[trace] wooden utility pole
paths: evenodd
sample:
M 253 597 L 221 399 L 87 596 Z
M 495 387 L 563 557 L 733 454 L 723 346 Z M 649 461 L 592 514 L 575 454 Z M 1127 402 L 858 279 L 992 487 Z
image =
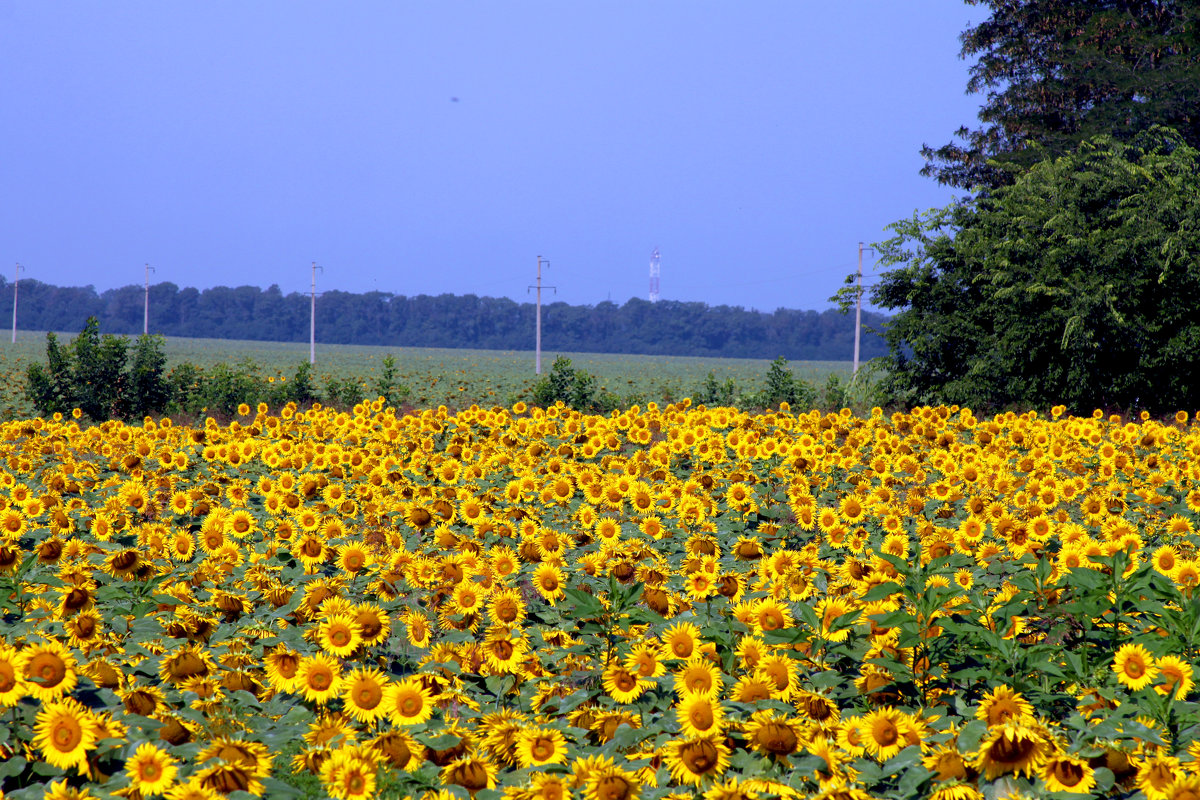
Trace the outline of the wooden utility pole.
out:
M 150 272 L 155 270 L 147 262 L 145 265 L 145 283 L 144 306 L 144 324 L 143 335 L 148 335 L 148 326 L 149 292 L 149 286 L 148 277 Z
M 556 287 L 552 286 L 543 287 L 541 280 L 541 271 L 543 263 L 548 267 L 550 262 L 539 255 L 537 259 L 537 283 L 533 286 L 528 287 L 527 290 L 536 288 L 536 301 L 535 324 L 536 329 L 535 340 L 535 375 L 541 375 L 541 292 L 543 288 L 548 288 L 556 291 Z
M 314 260 L 312 263 L 311 278 L 310 313 L 310 365 L 315 365 L 315 283 L 317 270 L 324 268 L 317 266 Z
M 862 296 L 862 261 L 864 249 L 874 252 L 873 248 L 865 248 L 861 240 L 858 244 L 858 259 L 856 301 L 856 319 L 854 341 L 852 381 L 856 379 L 860 360 L 861 316 Z
M 18 262 L 15 267 L 14 288 L 13 308 L 12 317 L 12 342 L 14 345 L 16 341 L 17 321 L 17 308 L 19 277 L 20 273 L 24 268 Z

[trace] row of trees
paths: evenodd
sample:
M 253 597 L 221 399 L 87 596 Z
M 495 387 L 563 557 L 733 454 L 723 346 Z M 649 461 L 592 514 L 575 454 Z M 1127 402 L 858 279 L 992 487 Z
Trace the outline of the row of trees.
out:
M 290 402 L 305 404 L 320 400 L 348 408 L 366 399 L 381 397 L 390 405 L 397 406 L 409 395 L 409 388 L 400 383 L 394 359 L 389 355 L 383 359 L 381 372 L 367 385 L 355 379 L 329 379 L 322 391 L 315 384 L 309 362 L 300 363 L 292 377 L 278 382 L 263 374 L 255 363 L 246 359 L 234 364 L 219 364 L 207 370 L 185 361 L 167 370 L 163 336 L 141 335 L 131 342 L 127 337 L 100 333 L 99 320 L 90 316 L 80 334 L 64 345 L 52 331 L 46 335 L 46 363 L 31 363 L 26 372 L 26 393 L 39 414 L 69 414 L 76 410 L 94 422 L 114 418 L 133 420 L 166 412 L 191 414 L 214 413 L 232 416 L 240 406 L 256 407 L 260 402 L 276 408 Z
M 1060 403 L 1079 413 L 1096 407 L 1166 412 L 1200 405 L 1200 204 L 1200 5 L 1162 0 L 966 0 L 990 8 L 990 17 L 962 33 L 963 57 L 978 56 L 967 89 L 987 96 L 979 112 L 980 129 L 960 128 L 958 142 L 924 151 L 927 173 L 944 184 L 972 190 L 958 202 L 890 225 L 894 236 L 876 245 L 887 270 L 871 291 L 872 302 L 895 313 L 883 327 L 889 351 L 883 360 L 883 399 L 898 404 L 958 403 L 985 410 L 1009 406 L 1047 409 Z M 846 307 L 854 300 L 853 275 L 839 297 Z
M 694 356 L 746 357 L 783 356 L 796 360 L 849 360 L 853 352 L 853 323 L 833 309 L 823 312 L 780 309 L 771 313 L 701 303 L 631 299 L 622 306 L 608 301 L 587 307 L 556 303 L 543 306 L 543 344 L 565 351 Z M 316 318 L 319 341 L 336 344 L 524 350 L 531 349 L 535 322 L 535 305 L 502 298 L 449 295 L 408 297 L 378 292 L 362 294 L 328 291 L 318 299 Z M 198 289 L 161 283 L 150 287 L 150 331 L 167 336 L 285 341 L 305 341 L 309 338 L 310 304 L 308 294 L 283 294 L 277 286 Z M 64 288 L 24 278 L 20 283 L 20 327 L 29 330 L 79 330 L 89 317 L 96 317 L 104 331 L 119 334 L 139 334 L 143 328 L 144 294 L 142 287 L 130 286 L 98 293 L 91 287 Z M 883 339 L 870 334 L 862 342 L 864 358 L 884 353 Z M 13 286 L 0 276 L 0 308 L 11 307 Z M 867 322 L 882 322 L 882 316 L 867 313 Z

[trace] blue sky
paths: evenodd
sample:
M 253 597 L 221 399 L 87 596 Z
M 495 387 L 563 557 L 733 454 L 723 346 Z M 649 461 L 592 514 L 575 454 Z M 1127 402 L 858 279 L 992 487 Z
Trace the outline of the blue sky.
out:
M 973 124 L 980 98 L 963 94 L 969 65 L 958 58 L 960 32 L 983 15 L 959 0 L 729 3 L 679 0 L 512 2 L 73 2 L 9 0 L 0 4 L 0 272 L 62 285 L 94 285 L 98 290 L 142 282 L 144 262 L 156 268 L 151 280 L 201 287 L 248 284 L 308 292 L 311 261 L 323 265 L 317 289 L 529 297 L 538 254 L 551 260 L 544 280 L 558 289 L 546 298 L 580 305 L 647 295 L 649 252 L 662 252 L 662 298 L 758 308 L 821 308 L 855 265 L 857 242 L 880 240 L 888 223 L 951 200 L 953 192 L 919 175 L 921 143 L 944 144 L 961 124 Z

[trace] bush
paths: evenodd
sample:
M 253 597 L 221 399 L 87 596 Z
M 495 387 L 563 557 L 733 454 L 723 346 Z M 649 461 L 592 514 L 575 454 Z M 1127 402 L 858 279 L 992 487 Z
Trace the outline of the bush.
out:
M 787 359 L 781 356 L 773 360 L 766 377 L 766 387 L 758 399 L 761 406 L 771 407 L 786 403 L 795 408 L 811 407 L 815 401 L 815 392 L 808 383 L 795 377 L 788 367 Z
M 710 406 L 730 406 L 735 405 L 738 395 L 738 390 L 734 378 L 728 378 L 722 382 L 718 381 L 713 371 L 710 371 L 701 385 L 692 395 L 693 402 Z
M 141 335 L 135 342 L 133 364 L 127 366 L 129 342 L 125 337 L 100 334 L 98 319 L 90 317 L 79 335 L 66 347 L 60 346 L 54 333 L 47 333 L 47 365 L 33 364 L 27 370 L 26 393 L 39 414 L 67 413 L 76 408 L 93 420 L 116 418 L 130 419 L 165 410 L 171 394 L 165 371 L 165 357 L 162 352 L 162 337 Z
M 555 361 L 549 374 L 537 381 L 532 388 L 532 400 L 536 405 L 548 406 L 560 401 L 574 409 L 582 411 L 608 411 L 620 406 L 620 399 L 610 393 L 600 391 L 596 377 L 589 373 L 574 368 L 569 358 L 559 356 Z
M 382 369 L 372 388 L 378 396 L 382 397 L 387 405 L 397 408 L 403 400 L 408 397 L 411 391 L 409 387 L 399 384 L 394 357 L 389 354 L 382 359 Z
M 352 407 L 362 402 L 364 398 L 364 384 L 354 377 L 349 377 L 342 379 L 331 377 L 326 380 L 326 401 L 331 404 L 346 407 Z

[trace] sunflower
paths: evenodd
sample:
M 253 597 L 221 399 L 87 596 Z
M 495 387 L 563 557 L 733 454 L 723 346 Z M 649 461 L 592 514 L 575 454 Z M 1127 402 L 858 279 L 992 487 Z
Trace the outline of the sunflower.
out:
M 763 598 L 754 604 L 751 623 L 758 632 L 768 632 L 788 628 L 791 623 L 791 611 L 785 602 L 772 598 Z
M 1032 718 L 1033 710 L 1031 705 L 1021 694 L 1014 691 L 1006 685 L 1001 685 L 984 695 L 975 714 L 976 719 L 984 720 L 989 728 L 1002 724 L 1011 720 L 1017 721 Z
M 1158 670 L 1153 657 L 1148 650 L 1141 645 L 1130 643 L 1119 648 L 1114 657 L 1113 670 L 1116 674 L 1119 682 L 1132 691 L 1137 691 L 1150 685 L 1158 677 Z
M 730 699 L 742 703 L 752 704 L 762 700 L 766 700 L 772 698 L 773 683 L 768 677 L 757 671 L 739 678 L 732 689 Z
M 404 618 L 404 623 L 408 641 L 414 647 L 423 649 L 429 647 L 432 634 L 432 628 L 430 620 L 421 613 L 410 609 Z
M 1095 782 L 1094 771 L 1088 761 L 1065 754 L 1058 754 L 1048 759 L 1042 767 L 1040 774 L 1047 790 L 1051 792 L 1071 792 L 1085 794 L 1090 794 Z
M 1183 700 L 1194 686 L 1193 669 L 1188 662 L 1175 656 L 1168 655 L 1158 658 L 1155 663 L 1159 674 L 1160 682 L 1155 685 L 1155 692 L 1161 695 L 1172 694 L 1175 700 Z
M 354 606 L 353 611 L 354 622 L 359 626 L 364 646 L 371 646 L 379 644 L 387 640 L 391 632 L 391 621 L 389 615 L 378 605 L 374 603 L 362 603 Z
M 300 675 L 299 670 L 302 659 L 299 653 L 288 649 L 282 645 L 278 645 L 264 657 L 264 664 L 268 681 L 271 687 L 277 691 L 292 692 L 300 685 Z
M 652 678 L 657 677 L 665 673 L 666 667 L 662 660 L 662 652 L 660 647 L 650 642 L 643 642 L 633 646 L 630 652 L 625 658 L 623 663 L 627 670 L 638 675 L 639 678 Z
M 773 653 L 762 658 L 755 669 L 755 674 L 765 679 L 771 688 L 771 694 L 773 698 L 785 701 L 789 700 L 800 687 L 798 670 L 799 662 L 795 659 L 777 653 Z
M 641 782 L 638 776 L 609 762 L 604 764 L 598 764 L 588 769 L 583 779 L 586 800 L 636 800 L 641 794 Z
M 153 717 L 161 709 L 167 708 L 165 693 L 158 685 L 139 685 L 133 684 L 124 689 L 117 688 L 117 692 L 127 713 L 147 717 Z
M 675 740 L 665 746 L 663 754 L 664 762 L 676 782 L 680 784 L 699 785 L 707 779 L 715 778 L 724 772 L 729 766 L 730 750 L 721 737 L 710 736 L 683 740 Z
M 419 679 L 411 677 L 391 685 L 388 689 L 385 704 L 390 718 L 394 725 L 402 726 L 423 724 L 431 717 L 433 710 L 433 698 L 431 693 Z
M 1011 721 L 990 729 L 986 737 L 979 745 L 972 766 L 984 774 L 988 782 L 1002 775 L 1013 774 L 1031 776 L 1041 768 L 1054 745 L 1040 725 L 1016 721 Z
M 696 656 L 691 659 L 682 667 L 674 673 L 674 688 L 677 694 L 703 694 L 714 697 L 720 692 L 723 682 L 723 674 L 720 668 L 703 657 Z M 655 675 L 647 677 L 658 677 Z
M 638 675 L 626 669 L 619 662 L 615 661 L 605 669 L 603 676 L 603 685 L 608 695 L 621 704 L 632 703 L 648 689 L 651 682 L 640 679 Z
M 702 693 L 691 694 L 689 693 L 680 698 L 676 706 L 677 721 L 683 734 L 690 738 L 720 735 L 724 727 L 725 716 L 723 707 L 714 695 Z
M 194 677 L 204 677 L 214 670 L 215 666 L 210 656 L 206 650 L 196 645 L 187 645 L 164 656 L 160 662 L 159 675 L 161 679 L 174 685 L 178 685 L 187 680 Z
M 349 746 L 334 751 L 321 765 L 320 771 L 321 781 L 327 793 L 338 800 L 350 800 L 375 797 L 377 768 L 374 751 L 366 750 L 356 746 Z
M 384 700 L 389 685 L 389 681 L 379 669 L 372 667 L 361 667 L 344 676 L 342 696 L 346 711 L 359 721 L 365 723 L 372 722 L 387 713 Z
M 968 778 L 968 766 L 964 757 L 954 744 L 943 744 L 924 755 L 922 759 L 922 765 L 933 774 L 933 780 L 939 782 L 965 780 Z
M 29 695 L 42 702 L 54 700 L 70 692 L 76 687 L 78 680 L 76 672 L 77 662 L 69 649 L 55 640 L 48 640 L 42 643 L 32 645 L 20 651 L 17 657 L 17 669 L 22 682 Z
M 498 771 L 495 765 L 481 753 L 468 753 L 451 761 L 444 766 L 439 777 L 442 784 L 460 786 L 473 796 L 480 790 L 495 788 Z
M 864 741 L 865 749 L 880 762 L 886 761 L 907 745 L 906 731 L 910 724 L 908 717 L 902 712 L 889 706 L 868 713 L 863 718 L 863 725 L 866 735 Z
M 78 789 L 71 786 L 65 781 L 56 781 L 45 787 L 45 792 L 43 796 L 43 800 L 96 800 L 96 796 L 91 793 L 87 788 Z
M 562 570 L 558 567 L 551 564 L 543 564 L 534 571 L 533 578 L 534 587 L 540 595 L 552 605 L 558 600 L 565 596 L 563 589 L 565 580 Z
M 404 510 L 404 520 L 410 527 L 422 532 L 433 526 L 435 522 L 435 515 L 430 509 L 418 503 L 412 503 Z
M 456 614 L 474 614 L 482 612 L 487 598 L 487 591 L 479 584 L 471 580 L 463 580 L 455 588 L 452 594 L 452 611 Z
M 847 597 L 825 597 L 818 602 L 815 610 L 818 617 L 821 621 L 820 635 L 829 642 L 838 643 L 846 640 L 849 636 L 851 624 L 857 618 L 857 614 L 853 617 L 849 616 L 857 611 L 857 605 Z
M 756 711 L 744 728 L 748 745 L 764 756 L 775 758 L 785 758 L 798 750 L 801 743 L 801 727 L 794 720 L 779 716 L 775 711 Z
M 336 546 L 336 563 L 341 570 L 349 575 L 357 575 L 369 566 L 373 559 L 368 550 L 361 544 L 352 542 Z
M 968 783 L 954 783 L 935 789 L 929 796 L 929 800 L 983 800 L 984 794 L 975 786 Z
M 691 623 L 682 622 L 666 628 L 660 636 L 664 656 L 669 659 L 689 659 L 697 649 L 701 640 L 699 628 Z
M 402 730 L 393 730 L 382 733 L 369 741 L 368 745 L 378 753 L 384 765 L 411 773 L 420 768 L 424 760 L 425 748 L 406 732 Z
M 176 759 L 152 743 L 144 743 L 138 746 L 133 756 L 126 761 L 125 771 L 130 780 L 132 787 L 143 795 L 155 795 L 164 793 L 174 782 L 178 771 Z
M 518 672 L 520 663 L 528 651 L 528 644 L 519 630 L 500 625 L 494 625 L 489 628 L 484 641 L 479 647 L 489 668 L 496 674 L 514 674 Z
M 1185 775 L 1178 758 L 1164 755 L 1149 756 L 1139 763 L 1135 779 L 1135 786 L 1151 800 L 1161 800 L 1167 797 L 1166 788 L 1180 778 Z
M 573 797 L 568 779 L 564 775 L 546 772 L 541 772 L 532 774 L 529 787 L 525 791 L 524 797 L 530 800 L 572 800 Z
M 526 728 L 519 732 L 516 739 L 516 756 L 519 767 L 523 769 L 551 764 L 562 764 L 566 762 L 568 750 L 566 739 L 560 730 L 544 728 Z
M 322 706 L 341 693 L 343 682 L 340 662 L 325 653 L 318 653 L 312 656 L 302 658 L 297 671 L 298 682 L 294 691 L 299 691 L 305 699 Z
M 97 731 L 96 721 L 90 711 L 71 697 L 62 700 L 43 703 L 36 716 L 33 744 L 41 751 L 46 762 L 61 769 L 74 767 L 82 773 L 86 764 L 87 752 L 95 746 Z
M 11 647 L 0 642 L 0 708 L 15 705 L 27 694 L 27 688 L 21 674 L 16 650 Z
M 242 539 L 254 533 L 257 529 L 257 523 L 253 515 L 248 511 L 244 509 L 238 509 L 228 516 L 225 520 L 225 531 L 237 539 Z
M 348 614 L 331 614 L 320 623 L 318 630 L 319 643 L 323 651 L 344 658 L 348 658 L 361 646 L 363 638 L 361 628 L 352 616 Z

